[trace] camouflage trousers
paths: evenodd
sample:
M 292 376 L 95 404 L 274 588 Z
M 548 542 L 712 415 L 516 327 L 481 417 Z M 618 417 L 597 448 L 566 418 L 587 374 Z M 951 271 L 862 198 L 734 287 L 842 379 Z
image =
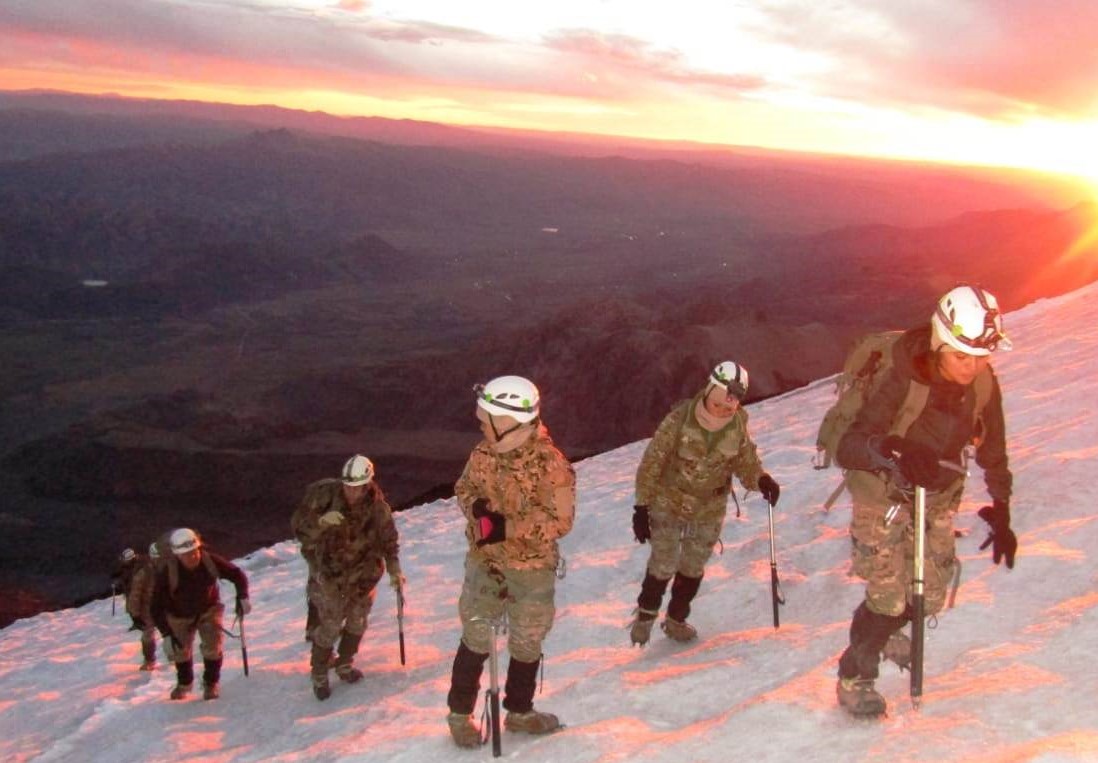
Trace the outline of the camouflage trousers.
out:
M 163 643 L 164 654 L 168 660 L 175 663 L 188 662 L 193 660 L 193 644 L 196 632 L 200 640 L 200 650 L 204 659 L 213 660 L 222 658 L 223 635 L 221 631 L 224 606 L 219 603 L 210 607 L 197 618 L 183 618 L 168 614 L 167 621 L 171 633 L 179 645 L 177 649 L 170 638 L 164 638 Z
M 723 513 L 708 519 L 685 520 L 670 512 L 653 505 L 649 512 L 651 534 L 650 543 L 650 555 L 646 572 L 661 580 L 669 580 L 677 572 L 686 577 L 699 578 L 703 576 L 705 565 L 720 537 L 724 519 Z
M 377 579 L 350 586 L 341 585 L 339 581 L 325 580 L 311 574 L 307 586 L 308 600 L 316 612 L 316 623 L 309 635 L 313 645 L 324 648 L 332 648 L 344 630 L 352 636 L 362 635 L 367 627 L 367 619 L 376 596 Z
M 462 640 L 471 651 L 480 654 L 489 653 L 492 636 L 491 621 L 500 618 L 505 611 L 508 620 L 507 645 L 511 657 L 522 662 L 536 662 L 542 656 L 542 643 L 552 627 L 555 614 L 555 569 L 506 569 L 492 570 L 478 560 L 466 557 L 465 576 L 459 600 L 459 614 L 463 625 Z
M 891 521 L 887 520 L 889 506 L 861 503 L 855 499 L 851 524 L 853 573 L 867 581 L 866 602 L 870 610 L 879 614 L 895 616 L 901 615 L 910 601 L 914 558 L 913 508 L 903 503 Z M 943 608 L 956 563 L 953 518 L 959 504 L 954 500 L 945 505 L 927 506 L 924 575 L 925 610 L 927 615 L 937 614 Z

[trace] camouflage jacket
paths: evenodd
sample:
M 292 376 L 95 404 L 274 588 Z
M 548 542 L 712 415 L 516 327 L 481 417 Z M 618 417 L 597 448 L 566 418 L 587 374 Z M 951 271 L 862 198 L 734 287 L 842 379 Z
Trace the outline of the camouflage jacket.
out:
M 573 525 L 575 509 L 575 472 L 566 458 L 554 445 L 544 425 L 539 427 L 529 440 L 513 450 L 503 453 L 496 453 L 485 440 L 473 450 L 455 487 L 455 493 L 467 519 L 466 534 L 471 556 L 499 569 L 554 569 L 559 561 L 558 540 L 569 533 Z M 479 498 L 487 499 L 491 510 L 502 514 L 506 519 L 505 541 L 476 547 L 472 505 Z
M 302 555 L 308 562 L 311 574 L 328 581 L 338 581 L 340 585 L 368 589 L 372 588 L 380 578 L 386 567 L 391 571 L 399 569 L 399 538 L 390 507 L 376 483 L 372 483 L 363 503 L 357 507 L 349 507 L 343 496 L 342 483 L 339 479 L 324 479 L 309 485 L 299 506 L 292 516 L 291 525 L 295 536 L 300 542 Z M 330 511 L 340 511 L 345 519 L 338 525 L 324 526 L 319 523 L 320 517 Z
M 152 626 L 151 606 L 155 581 L 155 573 L 152 560 L 147 557 L 139 555 L 139 561 L 133 573 L 129 590 L 126 596 L 126 609 L 128 614 L 136 620 L 140 620 L 148 626 Z
M 745 488 L 756 491 L 763 468 L 747 430 L 748 414 L 741 406 L 728 424 L 716 432 L 709 432 L 700 426 L 694 413 L 694 407 L 702 397 L 700 393 L 692 399 L 678 403 L 659 425 L 643 456 L 636 475 L 635 498 L 638 505 L 653 506 L 685 519 L 712 518 L 724 515 L 732 476 L 736 476 Z

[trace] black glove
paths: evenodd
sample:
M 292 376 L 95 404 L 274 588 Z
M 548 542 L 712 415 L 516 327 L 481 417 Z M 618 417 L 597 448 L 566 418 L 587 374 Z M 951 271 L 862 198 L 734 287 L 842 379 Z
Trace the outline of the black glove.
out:
M 991 546 L 993 551 L 993 563 L 997 565 L 1005 558 L 1008 569 L 1013 569 L 1018 542 L 1015 534 L 1010 528 L 1010 519 L 1009 504 L 1005 501 L 995 500 L 991 506 L 985 506 L 978 511 L 978 516 L 989 524 L 989 535 L 978 549 L 983 550 Z
M 141 618 L 131 616 L 132 624 L 129 630 L 137 630 L 144 631 L 147 626 Z
M 929 446 L 898 435 L 889 435 L 879 442 L 878 450 L 885 458 L 896 463 L 902 475 L 912 484 L 926 486 L 934 483 L 938 478 L 940 466 L 938 456 Z
M 771 507 L 775 506 L 779 499 L 780 493 L 780 487 L 772 477 L 767 473 L 763 473 L 758 479 L 758 489 L 763 497 Z
M 635 539 L 638 543 L 645 544 L 651 537 L 651 531 L 648 507 L 644 505 L 635 505 L 632 521 Z
M 500 542 L 505 539 L 506 523 L 505 517 L 501 514 L 491 510 L 486 499 L 481 498 L 475 501 L 472 508 L 472 513 L 477 522 L 478 531 L 480 538 L 475 544 L 479 547 Z

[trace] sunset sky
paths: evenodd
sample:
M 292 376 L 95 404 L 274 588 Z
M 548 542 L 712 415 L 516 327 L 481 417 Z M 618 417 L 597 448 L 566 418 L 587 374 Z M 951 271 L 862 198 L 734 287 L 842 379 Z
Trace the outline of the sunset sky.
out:
M 834 0 L 712 1 L 581 0 L 292 0 L 0 0 L 0 90 L 46 89 L 282 106 L 333 113 L 790 149 L 1027 167 L 1098 177 L 1098 3 L 1093 0 Z

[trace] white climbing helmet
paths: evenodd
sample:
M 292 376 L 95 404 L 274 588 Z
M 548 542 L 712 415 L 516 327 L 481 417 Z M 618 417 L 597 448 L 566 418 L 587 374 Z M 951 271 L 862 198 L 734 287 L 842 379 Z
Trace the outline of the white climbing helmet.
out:
M 479 384 L 474 386 L 478 406 L 494 416 L 508 416 L 520 423 L 527 423 L 538 417 L 539 413 L 540 396 L 537 387 L 530 381 L 523 377 L 510 375 L 498 377 L 483 385 Z
M 1010 350 L 1013 345 L 1002 331 L 1002 319 L 997 300 L 992 294 L 978 286 L 963 284 L 952 289 L 939 300 L 937 308 L 931 319 L 932 333 L 931 347 L 936 351 L 945 344 L 967 355 L 986 356 L 997 349 Z
M 132 562 L 136 557 L 135 551 L 131 548 L 125 548 L 121 553 L 119 558 L 121 562 L 126 563 Z
M 375 469 L 373 462 L 368 458 L 362 455 L 353 455 L 345 464 L 341 473 L 341 478 L 344 485 L 351 486 L 359 486 L 364 485 L 371 481 L 374 477 Z
M 151 559 L 155 560 L 159 558 L 159 550 L 156 540 L 150 544 L 148 551 L 149 555 Z
M 749 384 L 749 376 L 746 369 L 733 361 L 724 361 L 717 365 L 710 374 L 709 380 L 711 384 L 722 387 L 731 395 L 741 401 L 746 395 Z
M 177 556 L 186 554 L 201 547 L 201 542 L 197 534 L 192 530 L 188 528 L 182 528 L 172 531 L 169 542 L 172 552 Z

